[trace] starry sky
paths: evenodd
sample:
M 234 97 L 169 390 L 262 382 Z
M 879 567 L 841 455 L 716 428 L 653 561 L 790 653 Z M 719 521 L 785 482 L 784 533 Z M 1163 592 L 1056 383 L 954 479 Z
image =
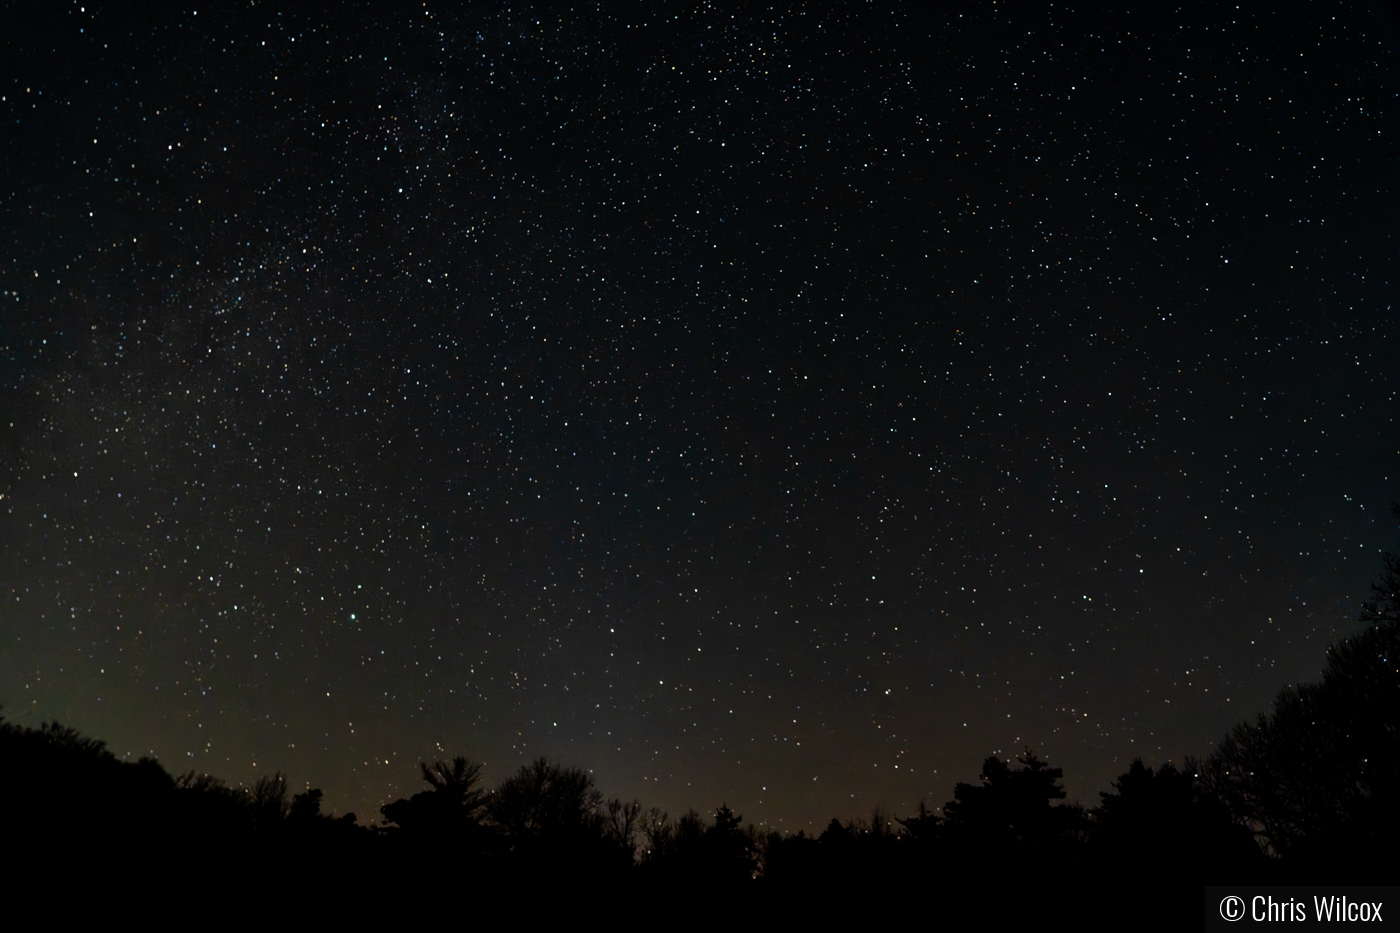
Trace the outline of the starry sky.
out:
M 343 4 L 328 10 L 259 0 L 166 8 L 84 1 L 13 6 L 0 50 L 0 699 L 23 724 L 55 719 L 107 740 L 113 751 L 244 782 L 278 769 L 364 819 L 416 788 L 416 762 L 460 753 L 484 762 L 488 783 L 541 754 L 590 769 L 602 790 L 672 811 L 728 805 L 781 830 L 948 799 L 988 754 L 1033 749 L 1064 769 L 1070 797 L 1091 803 L 1130 762 L 1198 755 L 1287 683 L 1316 676 L 1327 644 L 1357 629 L 1356 609 L 1397 535 L 1395 320 L 1399 15 L 1393 6 L 1320 2 L 1290 7 L 837 3 Z

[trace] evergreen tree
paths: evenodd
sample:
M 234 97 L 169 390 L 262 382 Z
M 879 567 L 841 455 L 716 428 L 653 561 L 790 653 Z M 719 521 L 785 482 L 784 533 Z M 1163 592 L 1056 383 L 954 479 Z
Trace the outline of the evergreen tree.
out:
M 1241 872 L 1253 876 L 1258 874 L 1260 855 L 1248 832 L 1232 820 L 1230 812 L 1219 800 L 1203 792 L 1194 762 L 1188 761 L 1184 771 L 1167 762 L 1155 771 L 1136 758 L 1128 770 L 1115 780 L 1112 791 L 1101 793 L 1101 805 L 1095 810 L 1091 846 L 1100 870 L 1116 876 L 1142 880 L 1184 876 L 1206 884 L 1213 878 L 1239 877 Z
M 1015 768 L 993 755 L 984 762 L 979 784 L 957 783 L 954 799 L 943 806 L 945 816 L 940 833 L 942 844 L 965 859 L 998 864 L 1003 869 L 1032 879 L 1062 874 L 1077 862 L 1085 824 L 1080 807 L 1055 804 L 1066 796 L 1060 784 L 1063 769 L 1051 767 L 1028 749 L 1016 759 L 1021 767 Z

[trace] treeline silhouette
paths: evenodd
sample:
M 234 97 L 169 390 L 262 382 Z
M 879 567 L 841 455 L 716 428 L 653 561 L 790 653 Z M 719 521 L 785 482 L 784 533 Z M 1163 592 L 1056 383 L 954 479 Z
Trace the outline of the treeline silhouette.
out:
M 818 834 L 763 832 L 722 804 L 710 815 L 690 811 L 675 818 L 634 801 L 605 798 L 586 772 L 542 758 L 524 766 L 488 791 L 482 785 L 479 765 L 461 757 L 421 765 L 422 791 L 383 806 L 376 825 L 322 812 L 320 790 L 293 794 L 280 773 L 239 788 L 194 771 L 174 777 L 154 760 L 120 761 L 99 742 L 55 723 L 31 729 L 0 718 L 0 793 L 7 810 L 2 829 L 9 850 L 62 875 L 134 872 L 151 865 L 189 885 L 218 885 L 220 866 L 245 874 L 272 859 L 310 888 L 365 879 L 423 893 L 467 879 L 495 890 L 536 890 L 542 882 L 593 887 L 623 884 L 698 891 L 765 890 L 822 894 L 864 884 L 891 890 L 928 882 L 984 886 L 997 880 L 1061 891 L 1090 879 L 1130 886 L 1257 881 L 1385 883 L 1392 877 L 1400 810 L 1400 562 L 1391 556 L 1362 614 L 1368 628 L 1330 648 L 1321 681 L 1281 690 L 1269 712 L 1234 728 L 1207 758 L 1153 768 L 1135 760 L 1092 808 L 1065 801 L 1061 772 L 1028 750 L 1011 761 L 988 756 L 975 780 L 957 784 L 942 808 L 899 815 L 876 809 L 866 820 L 832 821 Z

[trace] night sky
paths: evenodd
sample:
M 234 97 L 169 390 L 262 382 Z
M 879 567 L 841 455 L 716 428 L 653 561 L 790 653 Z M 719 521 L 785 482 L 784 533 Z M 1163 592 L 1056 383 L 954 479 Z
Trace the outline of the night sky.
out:
M 592 770 L 601 790 L 676 812 L 721 804 L 781 830 L 946 801 L 987 755 L 1031 748 L 1065 770 L 1069 795 L 1090 804 L 1129 763 L 1197 756 L 1286 684 L 1318 675 L 1327 644 L 1351 632 L 1384 548 L 1400 547 L 1388 502 L 1400 497 L 1393 296 L 1400 242 L 1400 16 L 1393 6 L 1333 3 L 1267 8 L 970 4 L 349 4 L 311 13 L 273 2 L 199 4 L 180 13 L 89 2 L 11 4 L 0 54 L 0 704 L 16 722 L 63 721 L 127 754 L 245 782 L 278 769 L 368 821 L 385 801 L 417 790 L 417 761 L 462 754 L 484 762 L 488 784 L 541 754 Z

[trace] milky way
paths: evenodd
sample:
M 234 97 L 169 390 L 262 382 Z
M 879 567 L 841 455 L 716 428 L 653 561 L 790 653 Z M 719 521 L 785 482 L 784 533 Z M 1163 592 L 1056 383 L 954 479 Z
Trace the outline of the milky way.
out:
M 466 753 L 493 779 L 541 754 L 591 769 L 603 790 L 676 811 L 721 803 L 780 829 L 948 798 L 988 754 L 1031 747 L 1065 769 L 1070 793 L 1090 803 L 1129 762 L 1197 755 L 1285 684 L 1316 675 L 1326 644 L 1356 629 L 1355 610 L 1396 531 L 1385 509 L 1397 490 L 1394 360 L 1396 14 L 1327 3 L 1292 11 L 1053 8 L 1010 13 L 998 5 L 670 5 L 349 7 L 306 16 L 269 3 L 219 3 L 167 17 L 104 4 L 33 6 L 0 40 L 0 209 L 10 249 L 0 269 L 0 704 L 18 722 L 56 719 L 108 740 L 114 752 L 245 781 L 278 769 L 366 819 L 414 785 L 417 760 Z

